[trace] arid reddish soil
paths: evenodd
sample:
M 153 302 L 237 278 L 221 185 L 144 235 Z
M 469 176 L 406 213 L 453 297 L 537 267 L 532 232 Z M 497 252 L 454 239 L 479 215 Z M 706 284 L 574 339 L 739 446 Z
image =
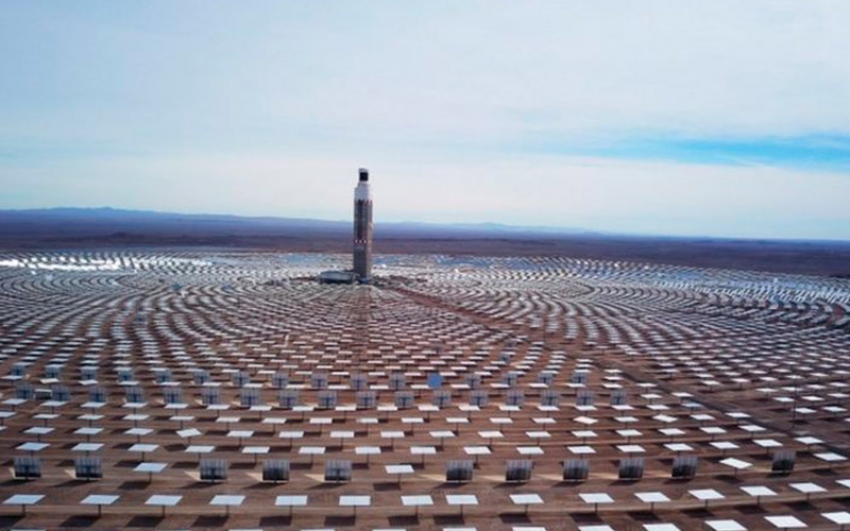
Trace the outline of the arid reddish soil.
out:
M 19 505 L 0 505 L 0 527 L 60 529 L 444 529 L 458 527 L 504 530 L 533 526 L 559 531 L 604 524 L 616 530 L 641 530 L 648 524 L 673 524 L 680 530 L 703 529 L 707 520 L 734 520 L 748 529 L 769 529 L 771 515 L 795 516 L 813 529 L 834 529 L 823 513 L 844 513 L 850 490 L 847 374 L 850 346 L 846 316 L 850 280 L 543 257 L 511 258 L 412 255 L 384 256 L 373 286 L 326 286 L 302 279 L 310 272 L 344 264 L 347 256 L 258 253 L 232 250 L 130 249 L 5 252 L 0 273 L 0 407 L 2 413 L 0 503 L 19 493 L 45 496 L 24 515 Z M 75 460 L 86 454 L 84 443 L 103 445 L 87 452 L 102 459 L 103 479 L 75 479 Z M 199 479 L 199 460 L 209 456 L 227 461 L 227 479 L 215 483 Z M 30 455 L 41 459 L 42 477 L 28 481 L 13 477 L 13 459 Z M 285 459 L 291 467 L 290 481 L 277 484 L 261 481 L 264 461 Z M 446 465 L 450 460 L 476 461 L 470 482 L 446 482 Z M 334 459 L 353 463 L 351 481 L 325 482 L 325 465 Z M 590 470 L 586 481 L 563 482 L 563 462 L 585 458 Z M 671 479 L 671 464 L 682 455 L 699 459 L 695 478 Z M 778 451 L 795 452 L 795 470 L 789 475 L 770 472 Z M 506 468 L 515 460 L 531 461 L 528 481 L 506 482 Z M 643 458 L 641 479 L 618 479 L 619 467 L 626 458 Z M 114 505 L 99 509 L 80 503 L 91 494 L 119 495 Z M 275 507 L 277 496 L 307 495 L 308 507 Z M 181 496 L 178 505 L 164 510 L 146 503 L 157 494 Z M 245 496 L 240 507 L 210 506 L 217 495 Z M 164 463 L 164 471 L 150 476 L 133 470 L 143 462 Z M 477 506 L 451 506 L 449 496 L 474 495 Z M 368 496 L 369 507 L 343 507 L 347 496 Z M 405 506 L 405 496 L 428 496 L 433 506 Z M 777 495 L 755 498 L 741 488 L 768 487 Z M 659 492 L 670 501 L 650 504 L 636 496 Z M 386 466 L 410 464 L 410 474 L 389 473 Z M 542 503 L 524 505 L 516 495 L 536 494 Z M 27 388 L 56 396 L 17 398 Z M 592 504 L 589 494 L 606 494 L 613 502 Z M 208 393 L 216 394 L 220 409 L 206 404 Z M 258 407 L 243 402 L 254 388 Z M 34 450 L 20 445 L 41 442 L 49 446 Z M 102 388 L 102 404 L 92 392 Z

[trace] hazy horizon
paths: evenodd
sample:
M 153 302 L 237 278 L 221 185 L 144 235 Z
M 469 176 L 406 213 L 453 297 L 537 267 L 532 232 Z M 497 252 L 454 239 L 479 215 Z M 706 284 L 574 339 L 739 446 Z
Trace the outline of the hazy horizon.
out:
M 753 237 L 718 236 L 704 234 L 684 234 L 674 235 L 663 233 L 658 233 L 593 230 L 578 226 L 523 225 L 502 223 L 494 221 L 464 222 L 443 221 L 439 222 L 410 219 L 391 220 L 378 223 L 379 234 L 381 226 L 392 226 L 393 232 L 401 226 L 403 230 L 418 227 L 427 230 L 469 231 L 482 234 L 490 232 L 501 237 L 513 235 L 522 235 L 559 238 L 582 237 L 601 238 L 608 239 L 613 238 L 703 240 L 773 241 L 780 242 L 850 244 L 850 239 L 833 238 Z M 209 218 L 215 219 L 235 218 L 246 221 L 304 222 L 308 225 L 313 224 L 331 224 L 338 225 L 346 231 L 350 229 L 352 220 L 343 218 L 320 218 L 288 217 L 284 215 L 265 215 L 255 216 L 234 214 L 225 212 L 189 212 L 140 209 L 125 209 L 108 206 L 84 207 L 59 206 L 55 207 L 10 209 L 0 209 L 0 213 L 71 213 L 89 221 L 88 214 L 100 214 L 104 212 L 119 213 L 119 218 L 125 214 L 167 218 L 171 216 Z
M 850 240 L 850 216 L 844 203 L 850 195 L 850 66 L 842 52 L 850 48 L 850 4 L 838 1 L 710 2 L 455 2 L 401 3 L 385 1 L 303 3 L 285 2 L 0 2 L 0 61 L 5 73 L 0 89 L 0 208 L 102 207 L 169 212 L 348 220 L 358 166 L 370 168 L 375 198 L 375 221 L 559 227 L 623 234 L 782 239 Z

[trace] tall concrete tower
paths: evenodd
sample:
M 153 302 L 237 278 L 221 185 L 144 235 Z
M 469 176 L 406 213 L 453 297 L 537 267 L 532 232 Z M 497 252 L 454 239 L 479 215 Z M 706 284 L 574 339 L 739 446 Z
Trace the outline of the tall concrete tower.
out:
M 359 172 L 359 182 L 355 189 L 354 214 L 354 238 L 353 257 L 354 271 L 361 281 L 368 281 L 371 276 L 372 260 L 373 227 L 372 218 L 372 198 L 368 180 L 369 176 L 367 169 L 361 168 Z

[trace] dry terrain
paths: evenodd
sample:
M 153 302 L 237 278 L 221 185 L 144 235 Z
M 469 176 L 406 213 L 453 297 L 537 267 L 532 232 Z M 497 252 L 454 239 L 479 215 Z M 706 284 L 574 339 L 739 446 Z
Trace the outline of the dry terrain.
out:
M 323 286 L 309 279 L 323 269 L 348 266 L 349 256 L 217 249 L 172 250 L 111 247 L 99 250 L 23 250 L 0 252 L 0 529 L 421 529 L 646 531 L 806 528 L 825 531 L 850 521 L 850 333 L 850 279 L 648 263 L 530 255 L 496 257 L 446 254 L 379 254 L 373 286 Z M 98 469 L 102 477 L 86 478 L 82 466 Z M 281 475 L 279 482 L 263 481 L 271 471 Z

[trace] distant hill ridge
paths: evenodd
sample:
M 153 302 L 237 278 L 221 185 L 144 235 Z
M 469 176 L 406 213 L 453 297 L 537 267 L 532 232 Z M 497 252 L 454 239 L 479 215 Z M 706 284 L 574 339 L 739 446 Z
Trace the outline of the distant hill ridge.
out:
M 109 207 L 93 208 L 59 207 L 43 209 L 0 210 L 0 235 L 16 224 L 24 223 L 33 229 L 58 223 L 73 225 L 77 228 L 85 226 L 93 229 L 96 225 L 116 230 L 120 227 L 127 228 L 131 225 L 137 229 L 157 227 L 161 229 L 169 227 L 176 229 L 197 223 L 197 228 L 217 226 L 221 229 L 228 228 L 238 230 L 249 228 L 263 231 L 269 229 L 297 229 L 327 232 L 351 230 L 351 221 L 263 216 L 244 216 L 225 214 L 195 214 L 119 209 Z M 472 233 L 479 235 L 488 233 L 590 235 L 595 233 L 583 229 L 536 226 L 514 226 L 491 222 L 475 223 L 431 223 L 406 221 L 402 222 L 379 222 L 380 232 L 388 233 L 405 232 L 424 233 L 435 232 Z

